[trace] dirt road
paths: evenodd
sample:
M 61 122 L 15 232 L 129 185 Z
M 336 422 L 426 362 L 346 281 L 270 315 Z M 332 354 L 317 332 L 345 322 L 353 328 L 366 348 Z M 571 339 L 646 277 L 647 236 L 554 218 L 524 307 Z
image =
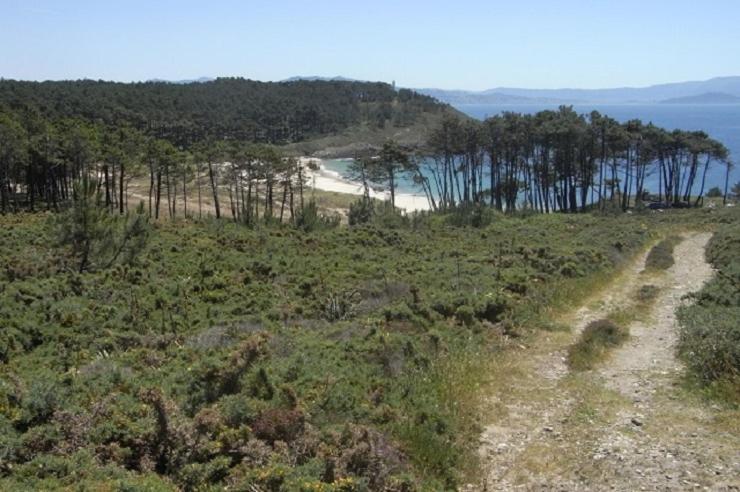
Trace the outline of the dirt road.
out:
M 646 254 L 639 256 L 606 288 L 565 320 L 573 329 L 569 332 L 543 334 L 523 353 L 508 355 L 496 372 L 499 378 L 486 405 L 489 411 L 479 450 L 485 475 L 480 484 L 468 484 L 466 490 L 740 490 L 740 426 L 737 413 L 711 405 L 685 390 L 681 384 L 682 365 L 674 354 L 678 328 L 675 313 L 687 294 L 697 291 L 714 273 L 704 259 L 704 250 L 711 234 L 688 234 L 674 250 L 675 265 L 668 270 L 655 275 L 643 272 Z M 637 309 L 636 293 L 645 284 L 657 285 L 659 292 L 653 304 L 629 322 L 631 338 L 593 371 L 571 372 L 566 362 L 567 350 L 588 323 L 619 310 Z

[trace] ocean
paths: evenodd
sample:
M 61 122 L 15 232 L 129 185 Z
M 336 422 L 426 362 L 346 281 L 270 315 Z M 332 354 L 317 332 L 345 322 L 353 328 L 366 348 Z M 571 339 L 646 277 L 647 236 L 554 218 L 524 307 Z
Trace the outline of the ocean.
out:
M 709 136 L 723 143 L 730 151 L 730 161 L 736 164 L 730 175 L 730 186 L 740 180 L 740 105 L 683 105 L 661 104 L 575 104 L 573 110 L 583 114 L 596 110 L 621 122 L 639 118 L 645 123 L 651 122 L 666 129 L 699 130 L 706 132 Z M 497 105 L 485 104 L 463 104 L 455 105 L 456 109 L 474 118 L 481 119 L 508 111 L 530 114 L 545 110 L 553 110 L 558 108 L 558 104 L 501 104 Z M 705 190 L 715 186 L 723 188 L 725 177 L 725 166 L 715 163 L 708 173 Z M 323 164 L 329 169 L 344 175 L 348 164 L 348 160 L 330 160 Z M 401 179 L 397 190 L 403 193 L 420 192 L 409 180 Z

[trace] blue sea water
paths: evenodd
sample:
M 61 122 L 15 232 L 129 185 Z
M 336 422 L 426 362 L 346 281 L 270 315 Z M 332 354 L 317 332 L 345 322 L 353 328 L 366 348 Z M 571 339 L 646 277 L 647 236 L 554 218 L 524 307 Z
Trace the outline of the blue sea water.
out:
M 736 164 L 730 173 L 730 186 L 740 180 L 740 105 L 683 105 L 661 104 L 578 104 L 573 106 L 574 110 L 583 115 L 596 110 L 621 122 L 633 119 L 639 119 L 646 123 L 651 122 L 666 129 L 699 130 L 706 132 L 709 136 L 723 143 L 729 149 L 731 162 Z M 544 110 L 553 110 L 558 108 L 558 104 L 508 104 L 504 105 L 478 104 L 462 104 L 454 107 L 470 116 L 481 120 L 507 111 L 531 114 Z M 715 162 L 708 173 L 705 191 L 714 186 L 723 188 L 725 179 L 725 166 Z M 329 169 L 344 175 L 348 164 L 348 160 L 330 160 L 323 164 Z M 420 192 L 409 180 L 402 179 L 399 183 L 399 192 L 406 193 Z

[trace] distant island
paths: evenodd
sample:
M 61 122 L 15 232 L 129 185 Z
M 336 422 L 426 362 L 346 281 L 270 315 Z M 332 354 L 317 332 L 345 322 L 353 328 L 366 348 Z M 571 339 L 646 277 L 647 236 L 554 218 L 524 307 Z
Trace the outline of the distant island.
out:
M 740 97 L 725 93 L 715 92 L 711 92 L 693 96 L 688 96 L 668 99 L 660 102 L 663 104 L 736 104 L 740 103 Z

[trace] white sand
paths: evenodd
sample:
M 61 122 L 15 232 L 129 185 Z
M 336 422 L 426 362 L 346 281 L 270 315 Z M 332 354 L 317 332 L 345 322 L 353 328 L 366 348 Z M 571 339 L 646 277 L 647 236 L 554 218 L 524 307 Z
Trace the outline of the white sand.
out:
M 363 195 L 363 188 L 361 184 L 356 182 L 350 181 L 344 178 L 337 172 L 326 169 L 321 159 L 305 157 L 300 157 L 299 162 L 305 169 L 309 185 L 319 190 L 342 193 L 360 196 Z M 395 198 L 395 206 L 408 212 L 427 210 L 431 209 L 425 195 L 421 194 L 396 193 Z M 378 191 L 371 189 L 370 194 L 371 198 L 382 200 L 390 200 L 390 191 Z M 319 169 L 315 171 L 309 168 L 309 163 L 318 165 Z

